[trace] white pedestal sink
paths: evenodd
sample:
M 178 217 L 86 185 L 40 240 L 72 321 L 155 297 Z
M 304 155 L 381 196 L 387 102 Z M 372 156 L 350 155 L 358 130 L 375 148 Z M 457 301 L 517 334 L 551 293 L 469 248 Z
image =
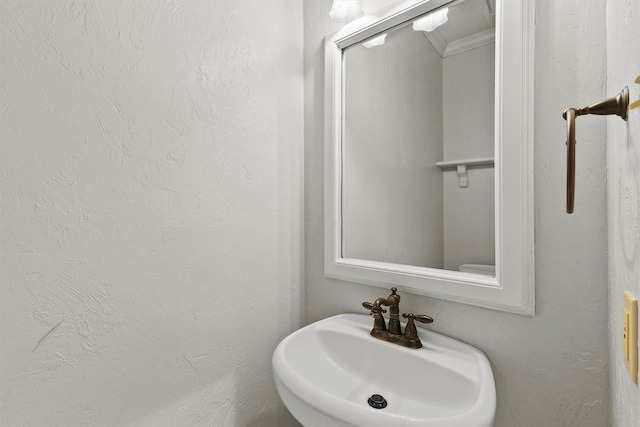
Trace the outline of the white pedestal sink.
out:
M 409 349 L 374 338 L 369 335 L 374 320 L 368 315 L 344 314 L 322 320 L 292 333 L 279 344 L 273 355 L 273 369 L 276 386 L 282 400 L 292 415 L 306 427 L 342 426 L 387 427 L 422 426 L 455 427 L 489 427 L 493 425 L 496 406 L 496 395 L 493 374 L 486 356 L 476 348 L 434 332 L 419 328 L 419 336 L 423 344 L 422 349 Z M 368 399 L 376 394 L 384 397 L 388 405 L 382 409 L 376 409 L 368 405 Z

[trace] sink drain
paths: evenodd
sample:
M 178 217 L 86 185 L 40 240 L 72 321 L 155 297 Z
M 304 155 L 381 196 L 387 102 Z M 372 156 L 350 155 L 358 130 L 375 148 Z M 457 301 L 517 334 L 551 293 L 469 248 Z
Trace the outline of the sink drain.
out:
M 376 409 L 382 409 L 386 407 L 387 403 L 386 399 L 382 396 L 378 394 L 373 394 L 368 400 L 368 405 Z

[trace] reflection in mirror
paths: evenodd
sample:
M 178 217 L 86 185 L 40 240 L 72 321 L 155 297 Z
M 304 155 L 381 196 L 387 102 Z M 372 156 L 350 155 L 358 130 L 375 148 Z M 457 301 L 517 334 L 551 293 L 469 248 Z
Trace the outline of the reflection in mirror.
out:
M 343 52 L 343 84 L 342 257 L 495 276 L 495 191 L 493 161 L 494 147 L 495 12 L 491 0 L 462 0 L 418 17 L 346 48 Z

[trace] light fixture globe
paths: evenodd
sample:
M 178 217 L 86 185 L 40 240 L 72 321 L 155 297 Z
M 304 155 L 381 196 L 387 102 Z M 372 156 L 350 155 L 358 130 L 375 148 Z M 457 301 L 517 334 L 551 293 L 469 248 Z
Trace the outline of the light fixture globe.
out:
M 413 30 L 418 31 L 431 32 L 448 21 L 448 8 L 445 7 L 436 11 L 432 12 L 421 18 L 414 21 L 413 26 Z
M 329 15 L 331 18 L 338 22 L 343 22 L 350 21 L 363 15 L 364 13 L 361 5 L 360 0 L 334 0 Z

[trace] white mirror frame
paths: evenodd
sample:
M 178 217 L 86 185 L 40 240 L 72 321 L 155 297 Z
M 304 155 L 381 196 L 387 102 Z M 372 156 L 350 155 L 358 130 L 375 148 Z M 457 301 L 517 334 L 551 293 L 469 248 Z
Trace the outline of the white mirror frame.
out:
M 496 0 L 495 164 L 496 277 L 444 270 L 341 257 L 342 243 L 341 202 L 343 114 L 342 109 L 343 49 L 385 30 L 451 2 L 451 0 L 403 0 L 390 9 L 373 16 L 364 16 L 325 38 L 325 273 L 327 277 L 381 287 L 395 286 L 401 291 L 530 316 L 535 314 L 533 174 L 533 103 L 534 19 L 533 0 Z

